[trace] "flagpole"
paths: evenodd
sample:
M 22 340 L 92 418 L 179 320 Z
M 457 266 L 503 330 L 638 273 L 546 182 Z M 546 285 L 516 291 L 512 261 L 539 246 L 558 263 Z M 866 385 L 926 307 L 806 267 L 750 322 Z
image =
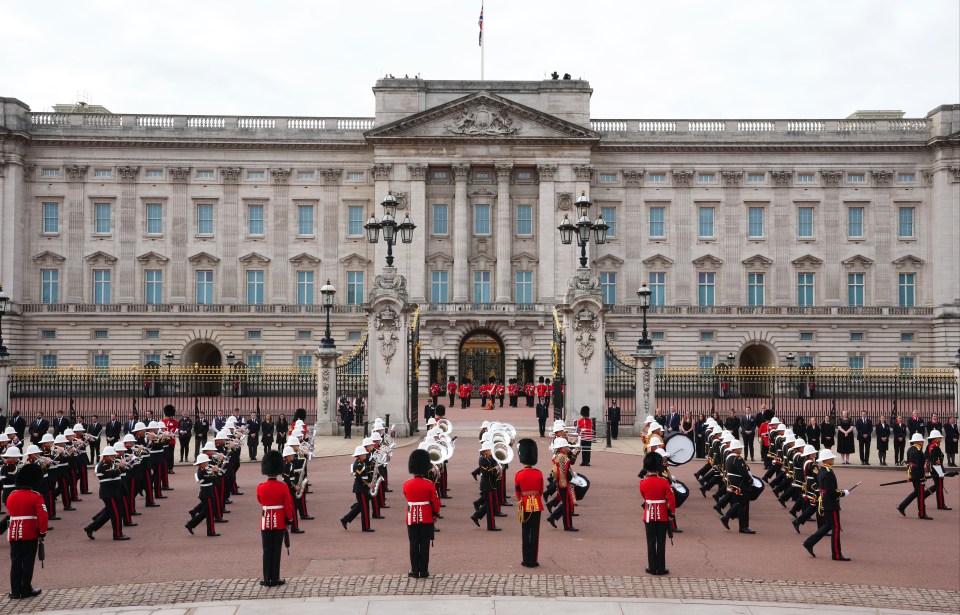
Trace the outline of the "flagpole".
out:
M 481 58 L 481 81 L 484 81 L 484 57 L 485 43 L 483 35 L 483 19 L 484 7 L 482 1 L 481 5 L 480 28 L 480 36 Z

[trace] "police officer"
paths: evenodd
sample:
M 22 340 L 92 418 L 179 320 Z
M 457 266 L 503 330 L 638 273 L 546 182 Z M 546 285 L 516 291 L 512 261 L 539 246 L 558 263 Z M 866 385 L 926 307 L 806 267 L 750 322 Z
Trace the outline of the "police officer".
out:
M 545 437 L 545 428 L 548 417 L 548 409 L 545 403 L 541 401 L 536 404 L 536 418 L 537 418 L 540 437 Z
M 618 439 L 619 424 L 621 419 L 621 408 L 614 399 L 608 409 L 607 417 L 610 427 L 611 438 L 615 440 Z

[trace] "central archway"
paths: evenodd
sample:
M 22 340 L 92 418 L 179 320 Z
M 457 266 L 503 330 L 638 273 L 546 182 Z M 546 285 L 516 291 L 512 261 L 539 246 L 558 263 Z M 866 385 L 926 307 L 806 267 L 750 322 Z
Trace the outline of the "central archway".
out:
M 184 367 L 190 367 L 197 366 L 201 368 L 220 368 L 223 364 L 223 359 L 220 349 L 213 343 L 202 341 L 198 341 L 184 348 L 181 362 Z M 221 392 L 222 384 L 219 378 L 208 378 L 206 376 L 194 382 L 195 394 L 202 396 L 218 396 Z
M 737 366 L 746 370 L 771 368 L 776 367 L 776 355 L 774 349 L 766 344 L 758 343 L 752 343 L 747 345 L 741 350 Z M 759 375 L 755 376 L 744 373 L 741 377 L 740 392 L 742 397 L 751 398 L 765 398 L 771 395 L 769 380 Z
M 474 383 L 475 388 L 492 377 L 499 379 L 504 379 L 505 369 L 505 357 L 503 340 L 494 332 L 487 329 L 477 329 L 464 336 L 460 344 L 458 369 L 461 382 L 467 379 Z

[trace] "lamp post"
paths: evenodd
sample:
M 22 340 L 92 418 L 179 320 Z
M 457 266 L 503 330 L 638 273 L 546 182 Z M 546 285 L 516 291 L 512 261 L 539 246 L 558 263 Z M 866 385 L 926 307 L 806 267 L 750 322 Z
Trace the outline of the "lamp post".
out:
M 5 359 L 10 356 L 6 347 L 3 343 L 2 330 L 2 317 L 5 313 L 7 304 L 10 300 L 9 296 L 3 289 L 1 284 L 0 286 L 0 359 Z
M 600 214 L 592 223 L 589 216 L 589 210 L 592 204 L 586 196 L 583 190 L 576 203 L 578 219 L 575 225 L 566 214 L 559 227 L 562 245 L 571 245 L 575 232 L 577 237 L 577 243 L 580 248 L 580 255 L 579 262 L 581 268 L 586 268 L 587 262 L 586 247 L 593 234 L 593 239 L 596 244 L 605 244 L 608 227 Z
M 228 351 L 226 354 L 226 359 L 228 366 L 232 368 L 235 363 L 236 359 L 235 355 L 232 351 Z
M 643 282 L 637 292 L 640 302 L 640 306 L 642 313 L 642 328 L 641 337 L 638 341 L 637 347 L 638 353 L 642 354 L 647 353 L 652 354 L 653 350 L 652 340 L 648 337 L 647 320 L 647 312 L 650 306 L 650 300 L 652 293 L 651 289 Z
M 384 209 L 384 215 L 378 220 L 373 213 L 364 226 L 368 242 L 372 244 L 378 243 L 380 231 L 384 232 L 383 237 L 387 245 L 387 252 L 386 261 L 387 267 L 392 267 L 394 259 L 392 249 L 396 242 L 398 230 L 402 243 L 407 244 L 412 242 L 413 232 L 416 226 L 407 212 L 403 221 L 398 224 L 396 220 L 397 201 L 390 191 L 381 204 Z
M 331 335 L 330 318 L 330 312 L 333 305 L 336 290 L 328 279 L 326 283 L 320 290 L 322 298 L 322 304 L 326 313 L 326 322 L 325 335 L 320 341 L 320 348 L 327 349 L 335 348 L 335 343 Z

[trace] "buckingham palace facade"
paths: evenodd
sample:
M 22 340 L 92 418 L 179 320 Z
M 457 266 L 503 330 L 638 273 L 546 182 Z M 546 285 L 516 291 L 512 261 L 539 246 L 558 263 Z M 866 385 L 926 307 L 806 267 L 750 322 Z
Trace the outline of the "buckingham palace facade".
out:
M 374 86 L 374 117 L 281 117 L 138 115 L 87 108 L 38 113 L 14 98 L 0 98 L 0 281 L 11 300 L 1 324 L 4 341 L 17 365 L 141 366 L 172 352 L 178 365 L 222 365 L 229 351 L 248 365 L 309 366 L 324 326 L 319 289 L 329 279 L 337 291 L 332 320 L 337 347 L 348 352 L 366 332 L 365 298 L 384 263 L 386 247 L 366 241 L 363 225 L 390 192 L 417 225 L 412 244 L 395 246 L 396 268 L 407 278 L 409 299 L 421 306 L 422 380 L 469 373 L 465 357 L 484 356 L 503 377 L 550 375 L 553 307 L 563 303 L 580 251 L 560 242 L 557 226 L 582 194 L 610 226 L 606 244 L 589 244 L 589 265 L 599 279 L 611 343 L 629 353 L 640 334 L 637 288 L 645 281 L 653 291 L 649 322 L 660 365 L 708 367 L 733 357 L 740 367 L 783 365 L 788 352 L 817 367 L 914 368 L 947 366 L 960 343 L 960 104 L 942 105 L 920 119 L 893 112 L 858 112 L 844 119 L 708 120 L 593 119 L 590 112 L 591 86 L 578 80 L 484 82 L 381 79 Z

